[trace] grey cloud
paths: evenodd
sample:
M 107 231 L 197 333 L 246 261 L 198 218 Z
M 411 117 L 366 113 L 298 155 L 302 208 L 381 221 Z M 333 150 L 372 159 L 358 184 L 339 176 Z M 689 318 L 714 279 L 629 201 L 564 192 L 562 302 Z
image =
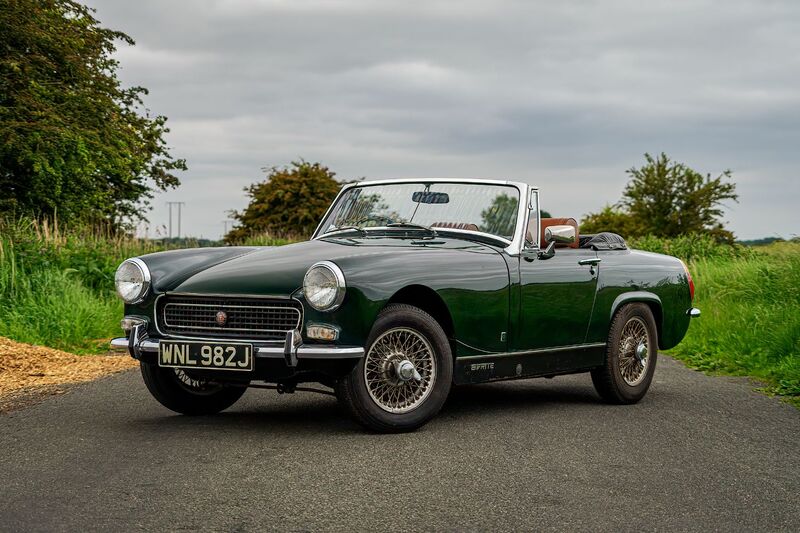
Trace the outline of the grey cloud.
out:
M 742 199 L 727 212 L 733 229 L 742 237 L 800 233 L 792 204 L 800 192 L 795 171 L 800 132 L 800 5 L 793 1 L 533 2 L 201 1 L 92 1 L 103 24 L 133 35 L 138 46 L 118 50 L 124 82 L 149 87 L 148 108 L 168 116 L 174 153 L 189 160 L 181 189 L 158 197 L 150 220 L 156 224 L 167 221 L 163 201 L 179 198 L 187 202 L 184 227 L 196 234 L 219 236 L 226 210 L 244 206 L 243 186 L 262 177 L 259 168 L 302 157 L 327 163 L 343 177 L 458 176 L 512 177 L 539 184 L 551 210 L 577 216 L 616 200 L 625 182 L 625 169 L 641 163 L 643 151 L 665 152 L 707 173 L 732 168 Z

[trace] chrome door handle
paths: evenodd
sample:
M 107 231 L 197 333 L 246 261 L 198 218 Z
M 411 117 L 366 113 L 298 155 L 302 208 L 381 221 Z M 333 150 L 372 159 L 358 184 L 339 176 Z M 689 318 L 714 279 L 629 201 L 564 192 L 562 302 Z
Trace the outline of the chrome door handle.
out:
M 578 264 L 582 266 L 584 266 L 589 265 L 594 266 L 600 263 L 602 259 L 598 258 L 585 258 L 587 259 L 583 259 L 579 260 Z

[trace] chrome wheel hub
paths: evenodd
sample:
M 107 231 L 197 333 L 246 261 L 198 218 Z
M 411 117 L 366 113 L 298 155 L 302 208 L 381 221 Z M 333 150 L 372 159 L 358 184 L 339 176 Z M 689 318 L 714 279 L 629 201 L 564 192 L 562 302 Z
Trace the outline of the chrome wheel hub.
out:
M 396 363 L 395 368 L 396 373 L 398 377 L 401 381 L 408 381 L 412 379 L 419 381 L 421 380 L 421 376 L 412 362 L 406 359 L 403 360 L 403 361 Z
M 425 337 L 416 331 L 408 328 L 394 328 L 380 335 L 370 347 L 365 357 L 364 376 L 366 386 L 372 400 L 383 410 L 398 414 L 409 412 L 423 403 L 431 393 L 436 377 L 436 367 L 433 349 Z
M 631 386 L 635 386 L 642 382 L 646 375 L 649 361 L 650 338 L 648 330 L 643 320 L 638 317 L 632 317 L 623 328 L 619 345 L 619 371 L 624 381 Z

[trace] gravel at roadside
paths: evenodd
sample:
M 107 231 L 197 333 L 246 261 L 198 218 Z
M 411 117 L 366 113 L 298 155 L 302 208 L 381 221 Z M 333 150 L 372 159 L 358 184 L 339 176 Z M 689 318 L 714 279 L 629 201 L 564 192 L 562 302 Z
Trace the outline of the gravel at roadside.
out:
M 90 381 L 106 375 L 137 367 L 136 361 L 126 356 L 94 355 L 77 355 L 46 347 L 27 344 L 0 337 L 0 413 L 25 404 L 43 395 L 63 393 L 65 385 Z

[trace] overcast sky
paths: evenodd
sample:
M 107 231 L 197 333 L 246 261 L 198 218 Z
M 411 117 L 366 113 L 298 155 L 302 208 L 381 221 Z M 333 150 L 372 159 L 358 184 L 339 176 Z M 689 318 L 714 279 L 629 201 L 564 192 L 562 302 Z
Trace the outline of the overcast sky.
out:
M 242 188 L 263 178 L 260 168 L 301 158 L 326 164 L 342 178 L 439 177 L 486 177 L 525 181 L 541 187 L 543 207 L 557 216 L 579 216 L 617 201 L 627 180 L 625 169 L 642 164 L 644 152 L 664 152 L 706 174 L 731 169 L 741 200 L 726 211 L 730 227 L 740 238 L 800 234 L 800 178 L 800 2 L 793 0 L 502 2 L 262 0 L 90 0 L 104 26 L 127 32 L 138 44 L 118 49 L 123 83 L 148 87 L 147 107 L 169 117 L 171 153 L 187 159 L 189 170 L 181 175 L 182 187 L 155 198 L 150 231 L 167 223 L 166 201 L 184 201 L 183 233 L 196 236 L 219 238 L 228 209 L 240 209 L 248 203 Z

